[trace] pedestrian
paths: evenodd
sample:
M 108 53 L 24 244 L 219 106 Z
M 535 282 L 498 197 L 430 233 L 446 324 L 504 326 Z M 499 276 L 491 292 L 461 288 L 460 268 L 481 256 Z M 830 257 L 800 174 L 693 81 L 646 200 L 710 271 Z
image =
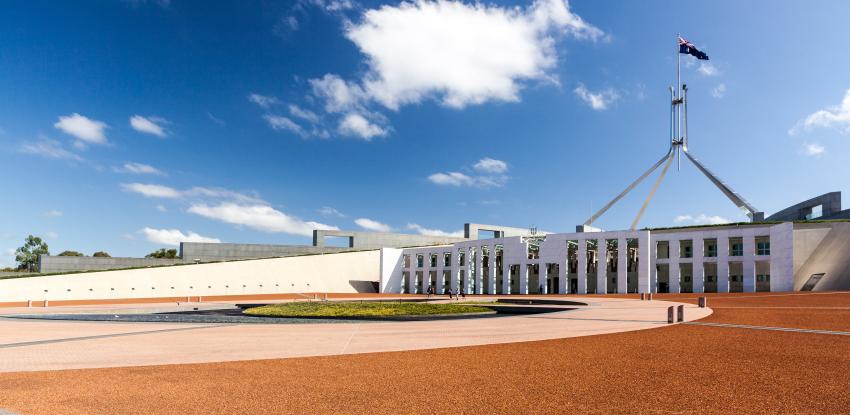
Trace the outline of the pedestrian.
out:
M 465 299 L 465 291 L 462 287 L 460 290 L 460 296 Z
M 449 297 L 450 301 L 452 298 L 452 294 L 453 294 L 451 289 L 449 289 L 447 290 Z

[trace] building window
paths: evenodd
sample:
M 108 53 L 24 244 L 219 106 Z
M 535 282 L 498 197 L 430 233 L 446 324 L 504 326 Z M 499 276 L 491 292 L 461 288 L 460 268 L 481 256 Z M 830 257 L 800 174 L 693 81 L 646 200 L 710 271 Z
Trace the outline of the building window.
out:
M 693 254 L 693 240 L 681 240 L 679 243 L 679 258 L 692 258 Z
M 708 257 L 717 257 L 717 245 L 715 244 L 711 244 L 706 246 L 705 256 Z
M 757 282 L 769 282 L 770 280 L 770 275 L 768 274 L 764 274 L 760 275 L 757 275 L 756 278 Z
M 714 276 L 707 276 L 705 277 L 706 281 L 707 282 L 714 282 Z
M 743 256 L 743 243 L 739 242 L 734 243 L 730 244 L 730 256 Z
M 421 255 L 417 255 L 417 268 L 422 268 L 424 265 L 424 260 L 423 255 L 419 254 Z
M 689 283 L 687 282 L 691 282 L 691 277 L 689 276 L 685 276 L 684 278 L 684 282 Z
M 761 241 L 757 243 L 757 255 L 770 255 L 770 242 L 768 241 Z

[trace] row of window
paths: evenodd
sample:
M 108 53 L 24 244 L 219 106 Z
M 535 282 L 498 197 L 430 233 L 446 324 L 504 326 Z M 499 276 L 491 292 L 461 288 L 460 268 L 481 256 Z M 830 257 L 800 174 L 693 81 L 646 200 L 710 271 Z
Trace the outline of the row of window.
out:
M 206 288 L 210 289 L 213 287 L 209 284 Z M 176 288 L 172 285 L 169 289 L 173 290 Z M 135 287 L 131 287 L 130 290 L 135 291 L 136 289 Z M 247 288 L 247 285 L 242 284 L 242 288 Z M 69 288 L 70 289 L 66 289 L 66 292 L 70 292 L 73 291 Z M 190 286 L 187 288 L 191 289 L 194 289 L 194 286 Z M 108 290 L 112 291 L 115 291 L 115 288 L 111 288 Z M 50 291 L 46 289 L 42 291 L 47 293 Z M 263 287 L 263 284 L 261 284 L 257 285 L 261 288 Z M 155 287 L 151 287 L 151 290 L 155 290 L 157 288 Z M 89 288 L 88 291 L 91 291 L 90 292 L 94 290 L 93 288 Z M 279 287 L 279 284 L 275 284 L 274 287 Z M 225 288 L 229 288 L 229 285 L 225 285 Z M 294 282 L 291 286 L 295 286 Z M 307 283 L 306 285 L 308 286 L 311 284 Z
M 741 238 L 730 238 L 729 245 L 728 255 L 732 257 L 737 257 L 744 256 L 744 244 Z M 761 256 L 770 255 L 770 240 L 766 237 L 760 237 L 756 239 L 755 254 Z M 679 241 L 680 249 L 680 258 L 693 258 L 693 244 L 691 240 L 683 240 Z M 670 254 L 669 250 L 670 246 L 669 241 L 659 241 L 656 246 L 656 257 L 659 259 L 665 259 L 670 258 Z M 713 239 L 709 240 L 704 240 L 704 257 L 718 257 L 717 241 Z

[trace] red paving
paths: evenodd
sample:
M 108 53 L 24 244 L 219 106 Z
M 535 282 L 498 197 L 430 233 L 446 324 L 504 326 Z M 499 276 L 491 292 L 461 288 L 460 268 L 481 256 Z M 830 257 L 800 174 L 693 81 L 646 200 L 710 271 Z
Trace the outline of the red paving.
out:
M 850 336 L 798 333 L 684 325 L 651 330 L 546 341 L 415 351 L 240 362 L 2 374 L 0 378 L 0 408 L 25 414 L 190 413 L 217 414 L 250 413 L 586 413 L 784 413 L 833 414 L 850 413 Z M 709 302 L 716 313 L 704 321 L 751 324 L 757 321 L 781 327 L 849 327 L 843 309 L 850 308 L 850 293 L 745 298 L 737 295 L 710 295 Z M 823 313 L 821 307 L 836 307 L 836 311 Z M 792 314 L 780 307 L 797 307 Z

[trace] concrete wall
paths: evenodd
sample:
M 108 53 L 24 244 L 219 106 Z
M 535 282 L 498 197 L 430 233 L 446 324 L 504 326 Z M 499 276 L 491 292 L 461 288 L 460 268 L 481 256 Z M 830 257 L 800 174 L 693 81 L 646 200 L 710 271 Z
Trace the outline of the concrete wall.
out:
M 346 237 L 350 238 L 350 242 L 349 247 L 356 249 L 404 248 L 408 247 L 434 245 L 448 244 L 465 240 L 465 238 L 458 237 L 436 236 L 380 232 L 367 232 L 328 230 L 313 230 L 313 247 L 324 247 L 325 241 L 325 237 L 331 236 L 336 237 Z
M 184 263 L 185 261 L 181 259 L 134 258 L 125 258 L 117 257 L 113 258 L 93 257 L 59 256 L 40 256 L 40 273 L 52 273 L 85 271 L 145 267 L 169 265 Z
M 821 205 L 822 209 L 823 218 L 828 218 L 841 212 L 841 192 L 830 192 L 799 203 L 784 209 L 766 218 L 767 221 L 792 221 L 803 220 L 812 212 L 812 208 Z
M 334 247 L 320 247 L 300 245 L 243 244 L 227 243 L 210 243 L 184 242 L 180 245 L 181 257 L 190 262 L 197 260 L 205 262 L 228 260 L 282 257 L 298 255 L 342 252 L 351 249 Z
M 282 258 L 185 265 L 143 269 L 109 271 L 0 280 L 0 303 L 20 301 L 114 299 L 198 296 L 267 294 L 311 292 L 353 293 L 371 286 L 380 279 L 380 250 Z
M 505 227 L 505 226 L 492 225 L 473 223 L 466 223 L 464 226 L 464 236 L 468 239 L 474 240 L 479 239 L 479 233 L 482 231 L 494 231 L 494 238 L 512 237 L 519 236 L 530 236 L 530 230 L 526 228 Z M 537 234 L 542 235 L 548 234 L 549 232 L 538 231 Z
M 823 277 L 813 290 L 817 291 L 838 290 L 850 290 L 850 223 L 844 222 L 828 223 L 794 224 L 794 266 L 795 270 L 794 285 L 794 290 L 800 290 L 813 274 L 824 273 Z

